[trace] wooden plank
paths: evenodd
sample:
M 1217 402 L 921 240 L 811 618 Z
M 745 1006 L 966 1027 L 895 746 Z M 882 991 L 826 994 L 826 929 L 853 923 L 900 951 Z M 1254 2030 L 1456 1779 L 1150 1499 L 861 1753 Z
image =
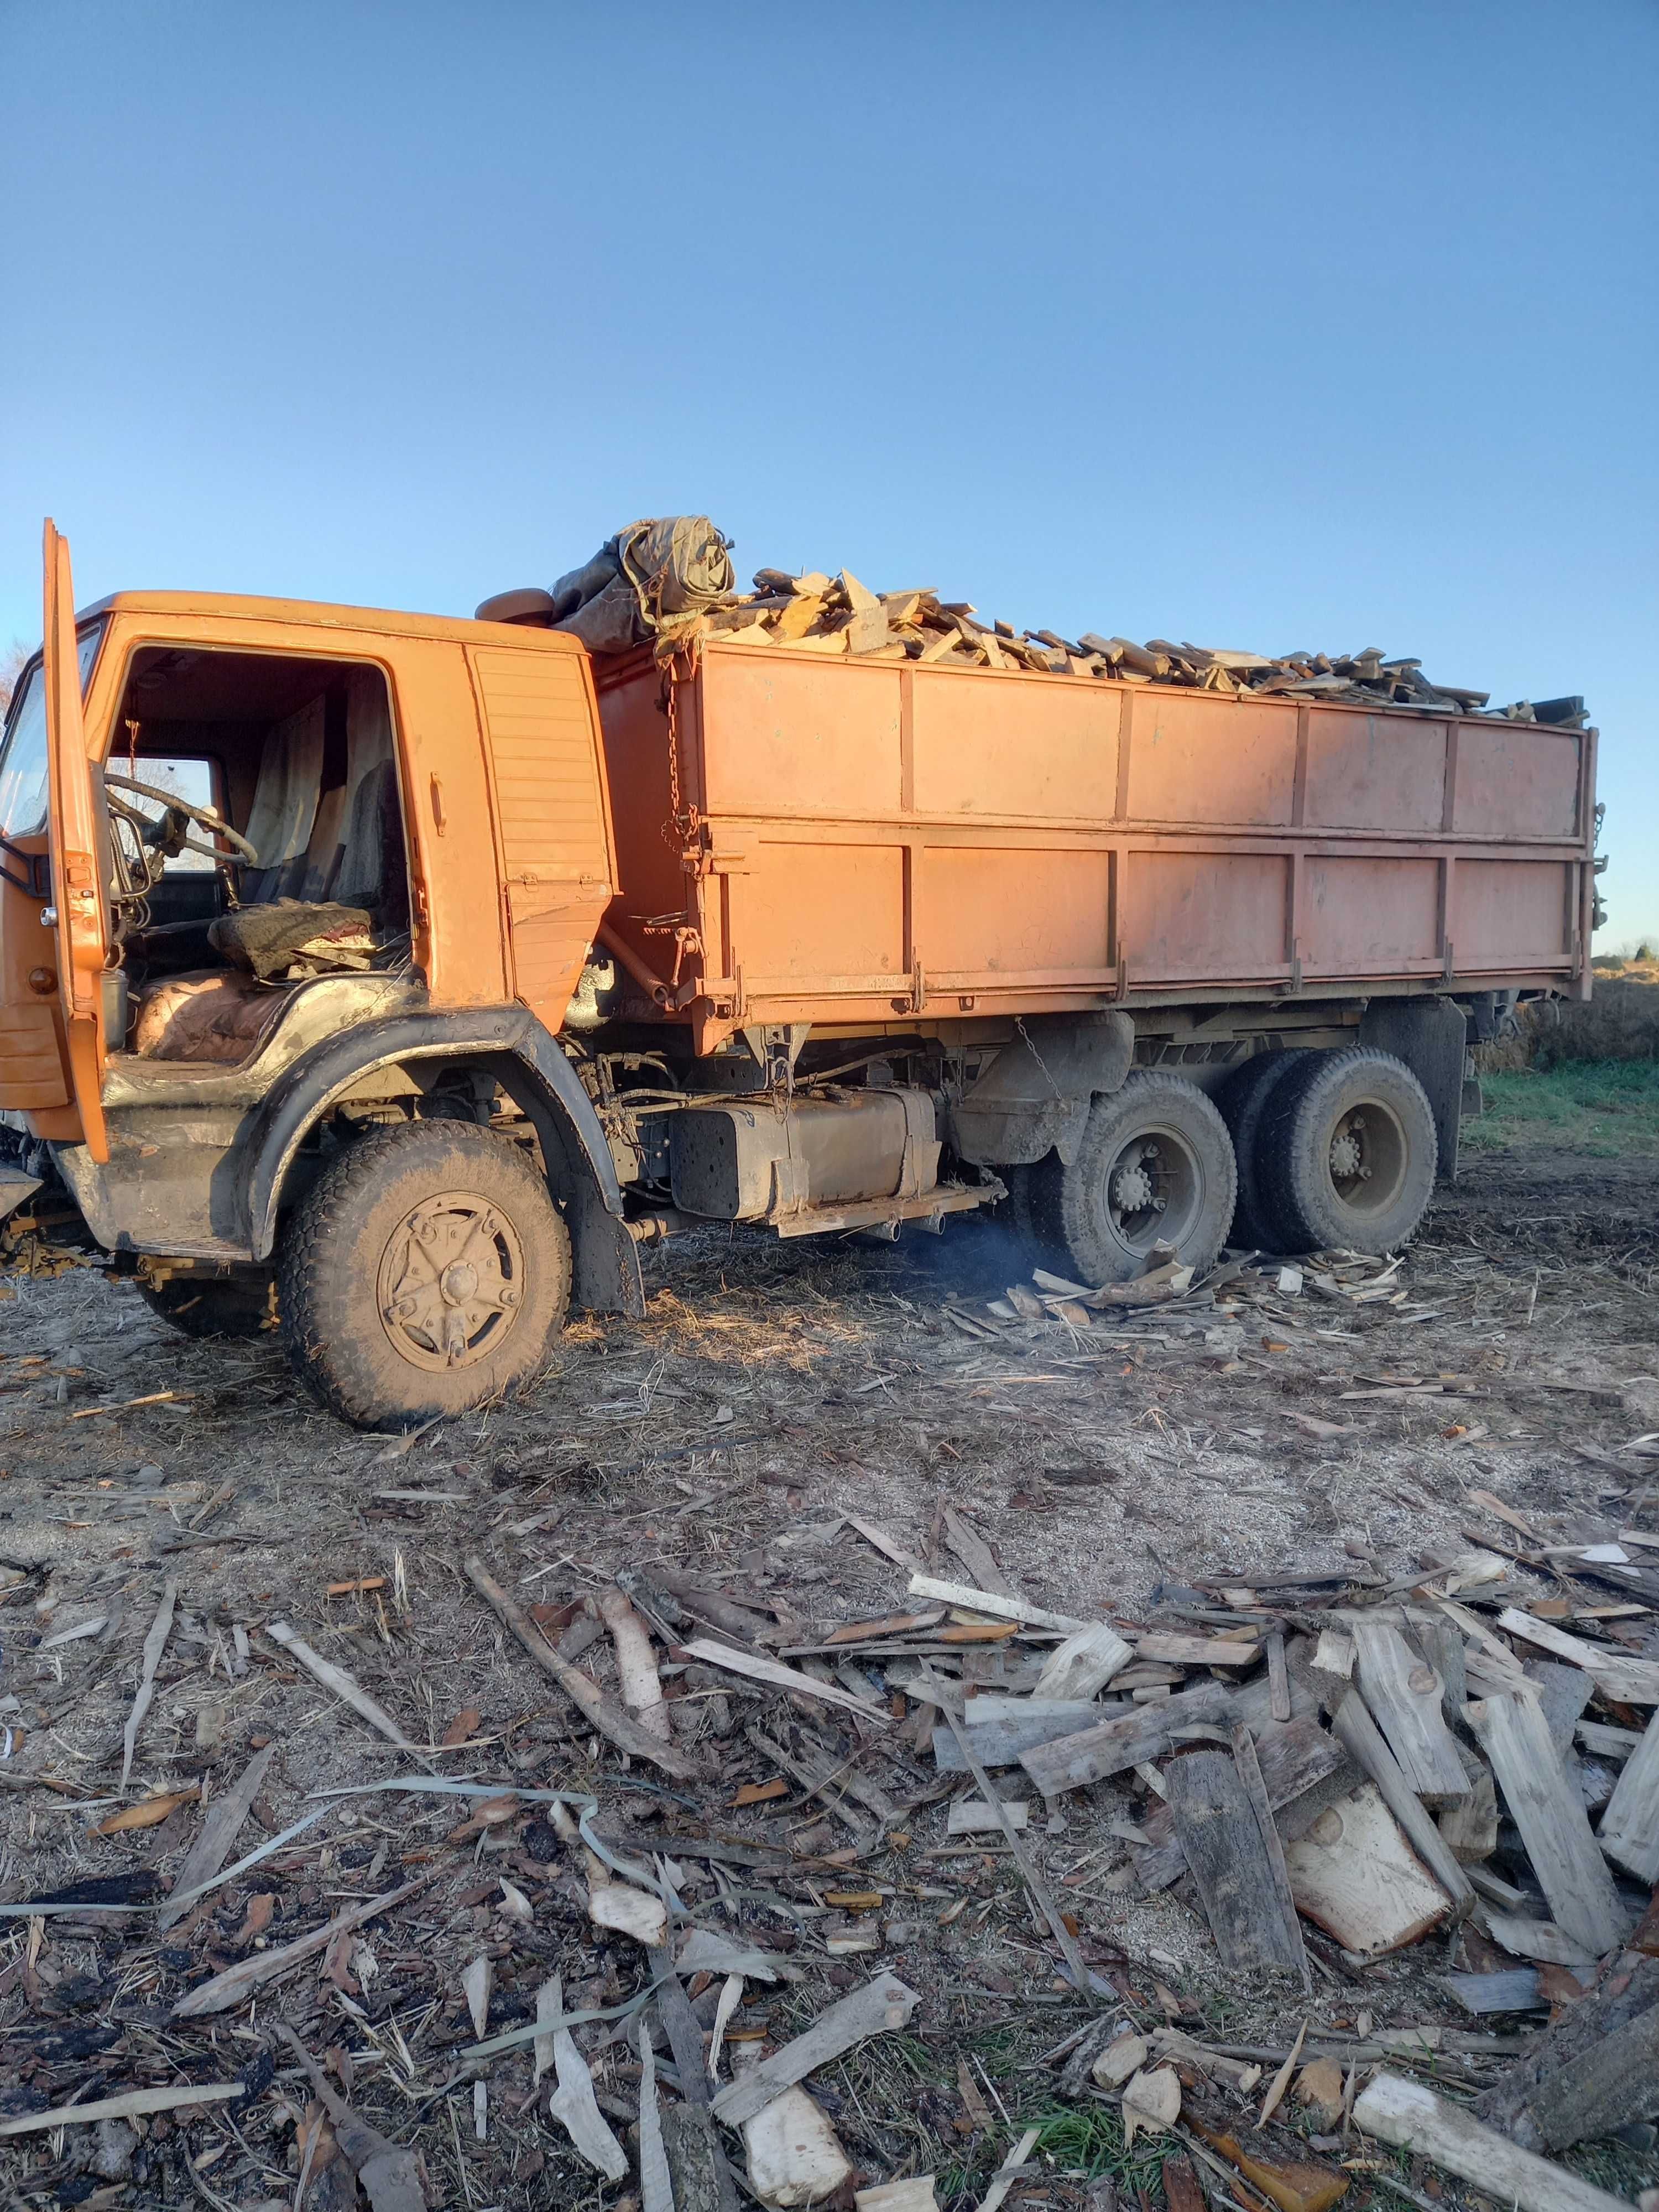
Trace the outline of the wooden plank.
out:
M 1512 1607 L 1499 1614 L 1498 1627 L 1589 1672 L 1604 1693 L 1614 1701 L 1632 1704 L 1659 1704 L 1659 1662 L 1634 1659 L 1571 1634 Z
M 1414 2080 L 1379 2073 L 1355 2103 L 1352 2118 L 1366 2134 L 1430 2160 L 1477 2186 L 1490 2200 L 1518 2207 L 1518 2212 L 1629 2212 L 1628 2204 L 1582 2180 L 1562 2167 L 1524 2150 Z
M 1357 1690 L 1346 1692 L 1332 1717 L 1333 1730 L 1372 1781 L 1416 1852 L 1446 1891 L 1461 1917 L 1474 1906 L 1474 1892 L 1465 1872 L 1441 1836 L 1431 1817 L 1411 1790 L 1390 1751 Z
M 1286 1661 L 1285 1638 L 1282 1631 L 1274 1629 L 1267 1636 L 1267 1646 L 1272 1716 L 1276 1722 L 1287 1723 L 1292 1718 L 1292 1699 Z
M 1170 1814 L 1201 1899 L 1222 1963 L 1228 1969 L 1298 1971 L 1300 1961 L 1279 1910 L 1271 1869 L 1249 1796 L 1239 1778 L 1235 1760 L 1219 1750 L 1192 1750 L 1170 1760 L 1164 1773 Z
M 1262 1644 L 1255 1638 L 1215 1638 L 1150 1630 L 1139 1635 L 1136 1643 L 1138 1658 L 1184 1667 L 1212 1666 L 1244 1668 L 1254 1664 L 1261 1655 Z
M 1449 1972 L 1437 1978 L 1467 2010 L 1479 2015 L 1547 2009 L 1549 2000 L 1540 1993 L 1539 1974 L 1533 1967 L 1480 1973 Z
M 1602 1816 L 1600 1830 L 1601 1848 L 1606 1854 L 1649 1883 L 1659 1883 L 1659 1712 L 1656 1712 L 1634 1753 L 1628 1759 Z
M 830 2008 L 806 2031 L 717 2094 L 712 2103 L 715 2115 L 725 2125 L 738 2127 L 779 2094 L 869 2035 L 905 2027 L 920 1997 L 893 1974 L 880 1974 Z
M 1348 1950 L 1365 1958 L 1376 1957 L 1415 1941 L 1448 1915 L 1451 1900 L 1412 1852 L 1375 1784 L 1368 1782 L 1349 1797 L 1325 1809 L 1307 1835 L 1286 1845 L 1285 1857 L 1297 1909 L 1332 1934 Z
M 1018 1761 L 1045 1796 L 1059 1795 L 1123 1771 L 1169 1751 L 1175 1731 L 1186 1725 L 1218 1723 L 1228 1714 L 1229 1695 L 1218 1684 L 1209 1684 L 1021 1753 Z
M 908 1594 L 995 1618 L 1054 1630 L 1069 1636 L 1091 1625 L 1074 1618 L 1050 1612 L 1024 1599 L 969 1587 L 917 1572 L 912 1575 L 908 1586 Z
M 1558 1926 L 1599 1958 L 1621 1941 L 1629 1923 L 1593 1836 L 1580 1795 L 1561 1765 L 1535 1697 L 1527 1693 L 1496 1696 L 1468 1705 L 1465 1712 L 1494 1770 L 1497 1781 Z
M 1260 1726 L 1254 1730 L 1259 1767 L 1269 1808 L 1275 1815 L 1278 1832 L 1287 1840 L 1305 1832 L 1328 1803 L 1352 1793 L 1362 1778 L 1348 1752 L 1310 1715 L 1287 1723 Z M 1165 1888 L 1182 1878 L 1187 1865 L 1166 1805 L 1150 1809 L 1141 1824 L 1149 1844 L 1132 1852 L 1137 1875 L 1148 1891 Z M 1237 1701 L 1228 1717 L 1235 1718 Z
M 1275 1902 L 1292 1952 L 1297 1971 L 1305 1992 L 1311 1992 L 1312 1980 L 1284 1853 L 1254 1740 L 1248 1727 L 1240 1723 L 1233 1730 L 1234 1754 L 1239 1778 L 1249 1798 L 1268 1863 Z
M 976 1698 L 966 1701 L 963 1729 L 975 1759 L 987 1768 L 1006 1768 L 1018 1764 L 1024 1752 L 1074 1735 L 1089 1726 L 1093 1717 L 1105 1717 L 1105 1709 L 1091 1701 L 1055 1701 L 1071 1705 L 1069 1712 L 1000 1712 L 983 1721 L 976 1717 L 975 1709 L 990 1699 Z M 941 1772 L 962 1772 L 969 1771 L 953 1738 L 936 1731 L 933 1743 L 936 1765 Z M 1115 1702 L 1109 1711 L 1115 1712 L 1124 1709 Z
M 1399 1630 L 1384 1623 L 1356 1620 L 1352 1626 L 1360 1692 L 1394 1754 L 1412 1791 L 1435 1809 L 1457 1803 L 1468 1795 L 1469 1784 L 1441 1709 L 1442 1680 L 1433 1668 L 1413 1656 Z

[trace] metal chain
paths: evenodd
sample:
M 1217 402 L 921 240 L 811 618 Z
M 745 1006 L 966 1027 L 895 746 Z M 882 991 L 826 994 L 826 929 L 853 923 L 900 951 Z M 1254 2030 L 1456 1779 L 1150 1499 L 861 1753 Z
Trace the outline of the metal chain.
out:
M 1045 1078 L 1055 1099 L 1060 1100 L 1063 1097 L 1036 1044 L 1028 1033 L 1023 1018 L 1016 1017 L 1014 1027 L 1030 1051 Z

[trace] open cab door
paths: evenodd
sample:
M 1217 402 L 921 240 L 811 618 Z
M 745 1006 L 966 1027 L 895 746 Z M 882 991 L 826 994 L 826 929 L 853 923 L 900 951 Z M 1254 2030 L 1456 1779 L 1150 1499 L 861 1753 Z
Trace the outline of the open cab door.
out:
M 45 525 L 44 676 L 48 760 L 50 860 L 60 991 L 70 1085 L 85 1141 L 94 1162 L 108 1160 L 108 1140 L 100 1099 L 106 1046 L 102 979 L 106 958 L 106 915 L 99 869 L 98 803 L 86 746 L 69 544 L 49 519 Z

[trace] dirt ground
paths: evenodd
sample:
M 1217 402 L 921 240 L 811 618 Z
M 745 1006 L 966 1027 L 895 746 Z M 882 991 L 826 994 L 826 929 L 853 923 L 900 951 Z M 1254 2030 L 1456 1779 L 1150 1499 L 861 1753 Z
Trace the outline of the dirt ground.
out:
M 1659 1180 L 1652 1164 L 1541 1150 L 1471 1152 L 1400 1270 L 1401 1304 L 1282 1296 L 1259 1273 L 1235 1311 L 1184 1324 L 975 1323 L 1029 1263 L 996 1225 L 964 1223 L 911 1244 L 684 1239 L 647 1259 L 647 1319 L 581 1321 L 533 1395 L 404 1440 L 356 1435 L 308 1403 L 271 1342 L 192 1344 L 92 1272 L 21 1286 L 0 1320 L 0 1900 L 31 1899 L 96 1875 L 174 1875 L 203 1815 L 194 1798 L 152 1828 L 92 1834 L 125 1801 L 198 1787 L 211 1803 L 265 1740 L 278 1749 L 239 1851 L 328 1804 L 326 1818 L 157 1937 L 151 1916 L 0 1919 L 0 2116 L 165 2081 L 247 2079 L 246 2101 L 150 2124 L 96 2171 L 89 2127 L 0 2145 L 11 2203 L 293 2203 L 307 2084 L 266 2021 L 286 2018 L 375 2125 L 424 2151 L 434 2204 L 618 2204 L 532 2096 L 526 2049 L 486 2065 L 486 2140 L 477 2138 L 462 1969 L 482 1952 L 495 1960 L 490 2032 L 533 2020 L 536 1989 L 561 1969 L 567 2004 L 617 2005 L 649 1978 L 627 1939 L 595 1942 L 570 1860 L 534 1807 L 500 1829 L 447 1844 L 468 1808 L 453 1796 L 308 1794 L 423 1772 L 325 1691 L 264 1632 L 283 1620 L 381 1701 L 434 1771 L 486 1784 L 594 1792 L 605 1833 L 672 1861 L 687 1908 L 810 1967 L 782 1993 L 751 1979 L 738 2019 L 780 2040 L 884 1965 L 922 1994 L 908 2031 L 865 2045 L 815 2082 L 864 2179 L 936 2171 L 941 2202 L 972 2204 L 1022 2120 L 1044 2126 L 1038 2161 L 1010 2202 L 1080 2203 L 1088 2174 L 1157 2182 L 1157 2154 L 1123 2156 L 1115 2119 L 1060 2117 L 1049 2052 L 1085 2020 L 1000 1842 L 946 1846 L 933 1765 L 864 1723 L 696 1667 L 667 1676 L 678 1742 L 705 1763 L 706 1785 L 678 1790 L 597 1742 L 470 1588 L 459 1565 L 471 1553 L 557 1637 L 570 1606 L 625 1567 L 683 1573 L 775 1613 L 775 1647 L 812 1644 L 836 1624 L 906 1611 L 906 1574 L 844 1517 L 856 1515 L 938 1575 L 972 1579 L 940 1543 L 943 1506 L 965 1513 L 1020 1591 L 1060 1613 L 1139 1623 L 1174 1587 L 1339 1571 L 1391 1577 L 1470 1549 L 1522 1542 L 1477 1492 L 1500 1499 L 1545 1545 L 1655 1526 L 1659 1419 Z M 1145 1789 L 1078 1792 L 1032 1844 L 1125 2016 L 1277 2051 L 1305 2015 L 1328 2032 L 1458 2019 L 1438 1984 L 1456 1937 L 1358 1971 L 1322 1945 L 1312 2002 L 1228 1984 L 1202 1917 L 1172 1893 L 1138 1899 L 1107 1823 L 1145 1813 Z M 183 1990 L 358 1899 L 430 1875 L 430 1887 L 243 2010 L 198 2023 L 171 2018 Z M 853 1758 L 910 1817 L 866 1849 L 870 1822 L 835 1794 L 732 1808 L 738 1785 L 777 1776 L 745 1732 L 757 1722 L 843 1766 Z M 118 1778 L 143 1642 L 169 1581 L 178 1606 L 125 1793 Z M 601 2100 L 623 2134 L 641 2070 L 621 2027 L 585 2032 Z M 307 2204 L 358 2203 L 325 2143 L 314 2155 Z M 824 1931 L 874 1928 L 874 1953 L 826 1955 Z M 1656 2177 L 1632 2155 L 1597 2177 L 1631 2193 Z M 882 1899 L 865 1914 L 836 1906 L 836 1881 Z M 694 1857 L 699 1837 L 739 1850 L 725 1866 Z M 532 1917 L 502 1911 L 504 1873 Z

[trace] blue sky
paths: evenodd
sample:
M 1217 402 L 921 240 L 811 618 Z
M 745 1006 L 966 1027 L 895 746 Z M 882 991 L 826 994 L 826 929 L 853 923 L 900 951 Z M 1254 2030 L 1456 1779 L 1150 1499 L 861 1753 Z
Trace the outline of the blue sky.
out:
M 267 8 L 181 0 L 0 0 L 0 227 L 9 282 L 0 367 L 0 640 L 39 636 L 39 520 L 48 511 L 71 536 L 82 601 L 125 585 L 243 589 L 454 611 L 507 585 L 550 580 L 636 514 L 708 510 L 737 538 L 739 565 L 849 567 L 878 587 L 932 585 L 1017 622 L 1273 650 L 1380 646 L 1503 700 L 1583 691 L 1601 730 L 1611 945 L 1659 930 L 1659 749 L 1655 743 L 1659 16 L 1650 0 L 1382 0 L 915 5 L 756 9 L 288 0 Z

